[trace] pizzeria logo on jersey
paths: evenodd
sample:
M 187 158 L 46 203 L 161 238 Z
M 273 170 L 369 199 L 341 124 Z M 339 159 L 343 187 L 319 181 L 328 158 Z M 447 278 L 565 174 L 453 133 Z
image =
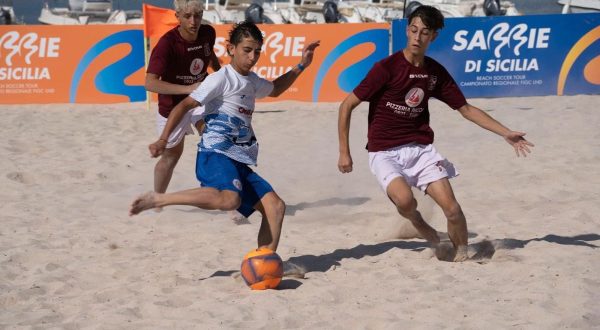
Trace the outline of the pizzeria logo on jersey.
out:
M 417 87 L 413 88 L 406 94 L 405 99 L 406 104 L 410 107 L 415 107 L 419 105 L 422 101 L 424 97 L 424 91 L 420 88 Z
M 204 68 L 204 63 L 201 58 L 197 58 L 193 60 L 190 66 L 190 71 L 193 76 L 197 75 L 201 73 L 203 68 Z

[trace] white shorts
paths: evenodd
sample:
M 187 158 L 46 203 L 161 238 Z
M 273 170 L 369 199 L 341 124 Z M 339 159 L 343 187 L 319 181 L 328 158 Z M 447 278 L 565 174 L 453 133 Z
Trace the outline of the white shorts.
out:
M 443 178 L 452 178 L 458 175 L 458 171 L 455 169 L 454 165 L 440 155 L 432 144 L 424 145 L 414 143 L 410 143 L 384 151 L 376 152 L 369 152 L 369 161 L 370 169 L 377 179 L 382 189 L 387 193 L 387 188 L 391 181 L 398 177 L 403 177 L 409 186 L 416 187 L 425 192 L 429 184 Z
M 204 107 L 200 106 L 202 107 L 197 107 L 187 112 L 184 116 L 180 122 L 169 136 L 168 141 L 166 148 L 172 148 L 178 145 L 182 140 L 185 135 L 194 134 L 193 126 L 200 120 L 202 120 L 204 116 Z M 165 126 L 167 122 L 167 118 L 163 117 L 160 113 L 157 112 L 156 119 L 157 127 L 157 131 L 159 136 L 161 135 Z

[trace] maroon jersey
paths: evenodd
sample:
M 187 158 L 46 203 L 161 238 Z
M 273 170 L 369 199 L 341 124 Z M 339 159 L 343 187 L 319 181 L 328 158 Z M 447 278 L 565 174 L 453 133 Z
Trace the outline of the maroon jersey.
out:
M 201 25 L 199 29 L 197 40 L 193 42 L 188 42 L 182 38 L 176 27 L 163 35 L 153 50 L 150 59 L 147 72 L 160 76 L 161 80 L 180 85 L 190 85 L 200 80 L 206 72 L 210 60 L 212 55 L 216 37 L 216 33 L 213 27 L 209 25 Z M 159 108 L 159 113 L 166 118 L 174 107 L 188 95 L 171 95 L 159 94 L 158 98 Z
M 382 151 L 408 143 L 431 144 L 434 139 L 434 134 L 429 125 L 430 117 L 428 107 L 428 101 L 430 97 L 434 97 L 444 102 L 452 108 L 457 109 L 466 104 L 466 99 L 453 79 L 444 67 L 430 57 L 425 57 L 423 67 L 415 67 L 407 61 L 402 50 L 376 63 L 359 85 L 352 91 L 360 100 L 369 102 L 368 126 L 368 141 L 367 148 L 369 152 Z

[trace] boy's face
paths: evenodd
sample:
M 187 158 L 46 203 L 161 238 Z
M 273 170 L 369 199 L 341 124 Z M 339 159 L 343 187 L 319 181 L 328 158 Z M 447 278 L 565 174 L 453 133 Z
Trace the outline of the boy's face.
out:
M 198 31 L 201 24 L 202 17 L 203 15 L 203 11 L 202 7 L 198 6 L 190 5 L 192 6 L 187 6 L 179 12 L 176 13 L 176 17 L 178 18 L 180 25 L 184 31 L 195 35 Z
M 262 44 L 256 40 L 250 37 L 244 37 L 241 42 L 236 45 L 230 44 L 228 45 L 228 49 L 229 53 L 232 58 L 231 63 L 234 67 L 240 74 L 247 75 L 250 71 L 252 67 L 256 64 L 260 56 Z
M 406 29 L 407 41 L 407 50 L 414 55 L 424 55 L 429 45 L 437 36 L 437 32 L 427 27 L 422 21 L 420 17 L 415 17 L 409 24 Z

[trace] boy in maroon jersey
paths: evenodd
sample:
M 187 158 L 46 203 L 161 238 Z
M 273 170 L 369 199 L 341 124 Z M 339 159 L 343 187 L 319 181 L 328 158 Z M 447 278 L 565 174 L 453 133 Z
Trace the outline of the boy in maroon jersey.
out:
M 199 0 L 174 0 L 174 7 L 179 25 L 163 35 L 152 52 L 147 71 L 145 83 L 146 90 L 157 93 L 159 110 L 157 116 L 157 131 L 161 134 L 171 110 L 197 87 L 207 74 L 209 64 L 214 71 L 220 70 L 220 64 L 213 50 L 216 37 L 215 29 L 209 25 L 201 24 L 203 12 L 203 3 Z M 167 190 L 174 169 L 183 152 L 185 135 L 193 133 L 192 124 L 197 124 L 198 132 L 202 131 L 203 121 L 195 122 L 191 111 L 169 137 L 167 143 L 167 148 L 158 161 L 154 170 L 154 192 L 163 193 Z
M 339 107 L 338 131 L 339 137 L 339 153 L 338 170 L 343 173 L 351 173 L 353 164 L 349 146 L 349 134 L 351 111 L 363 101 L 369 102 L 368 126 L 368 148 L 370 168 L 381 186 L 402 216 L 410 220 L 420 234 L 436 248 L 440 241 L 437 232 L 425 222 L 418 210 L 411 188 L 415 186 L 430 196 L 442 209 L 448 221 L 448 235 L 455 248 L 454 262 L 468 259 L 467 251 L 468 237 L 466 220 L 448 179 L 458 175 L 453 165 L 440 155 L 432 145 L 434 135 L 429 123 L 428 98 L 435 97 L 459 112 L 462 116 L 478 125 L 503 137 L 515 150 L 516 154 L 526 156 L 533 144 L 524 139 L 525 133 L 512 131 L 478 108 L 468 103 L 456 83 L 443 66 L 425 54 L 428 47 L 438 34 L 438 30 L 444 27 L 444 17 L 436 8 L 429 6 L 419 6 L 409 17 L 406 31 L 407 44 L 404 49 L 376 63 L 364 79 L 346 98 Z

